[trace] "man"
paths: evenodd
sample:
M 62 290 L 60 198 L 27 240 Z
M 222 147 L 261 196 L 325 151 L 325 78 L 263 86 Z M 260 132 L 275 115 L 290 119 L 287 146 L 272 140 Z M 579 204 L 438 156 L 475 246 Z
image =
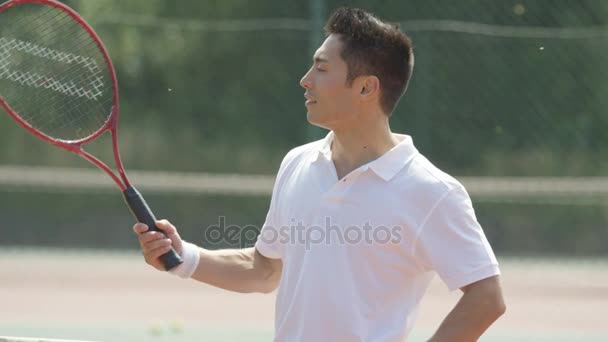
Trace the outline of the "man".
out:
M 359 9 L 342 8 L 334 12 L 326 26 L 327 38 L 314 55 L 312 67 L 300 81 L 305 93 L 308 122 L 330 130 L 327 138 L 292 149 L 285 157 L 278 172 L 266 221 L 254 248 L 210 251 L 182 241 L 174 227 L 165 220 L 157 224 L 166 233 L 146 232 L 147 226 L 140 224 L 135 225 L 147 263 L 162 270 L 158 257 L 174 247 L 186 261 L 170 273 L 237 292 L 270 292 L 278 288 L 276 307 L 275 341 L 402 341 L 410 331 L 417 312 L 417 307 L 434 274 L 438 274 L 450 289 L 462 289 L 463 296 L 432 337 L 431 341 L 475 341 L 505 310 L 498 278 L 499 272 L 497 261 L 476 219 L 468 194 L 460 183 L 434 166 L 416 150 L 409 136 L 391 133 L 388 119 L 407 88 L 414 62 L 411 41 L 399 29 Z

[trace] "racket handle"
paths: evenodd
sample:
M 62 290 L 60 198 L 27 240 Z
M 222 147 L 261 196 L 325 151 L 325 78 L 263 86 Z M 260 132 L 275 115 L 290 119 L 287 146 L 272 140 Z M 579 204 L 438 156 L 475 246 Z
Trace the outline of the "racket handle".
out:
M 156 219 L 146 202 L 139 192 L 134 187 L 130 187 L 123 191 L 124 198 L 130 209 L 139 222 L 146 224 L 151 230 L 160 231 L 156 226 Z M 172 247 L 170 251 L 160 257 L 166 270 L 169 270 L 184 262 L 183 260 Z

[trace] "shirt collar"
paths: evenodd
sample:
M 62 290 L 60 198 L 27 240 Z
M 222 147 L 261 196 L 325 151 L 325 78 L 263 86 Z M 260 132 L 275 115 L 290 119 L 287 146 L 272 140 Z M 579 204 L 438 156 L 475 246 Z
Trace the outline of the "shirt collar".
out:
M 326 136 L 324 139 L 320 140 L 320 143 L 318 148 L 318 152 L 315 157 L 315 162 L 319 157 L 324 156 L 326 160 L 331 160 L 331 145 L 333 140 L 334 134 L 331 130 Z
M 371 169 L 381 178 L 385 181 L 389 181 L 418 154 L 418 152 L 413 143 L 411 136 L 399 134 L 396 135 L 401 142 L 378 158 L 368 163 L 366 166 Z M 332 131 L 330 131 L 325 138 L 319 141 L 318 148 L 318 152 L 313 158 L 313 162 L 316 162 L 322 155 L 325 160 L 331 161 L 331 145 L 334 136 Z
M 396 176 L 398 172 L 402 170 L 418 153 L 418 152 L 413 143 L 411 136 L 398 134 L 397 137 L 401 140 L 399 144 L 395 146 L 380 157 L 369 164 L 370 168 L 380 177 L 387 182 Z

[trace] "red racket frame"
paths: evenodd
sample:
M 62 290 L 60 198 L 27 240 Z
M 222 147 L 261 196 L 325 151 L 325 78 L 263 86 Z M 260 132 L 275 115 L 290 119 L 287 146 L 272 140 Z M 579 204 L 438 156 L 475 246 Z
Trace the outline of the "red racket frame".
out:
M 56 8 L 70 15 L 81 27 L 85 29 L 101 51 L 110 73 L 113 89 L 113 103 L 112 112 L 103 126 L 98 130 L 87 137 L 76 140 L 64 140 L 56 139 L 36 129 L 29 124 L 16 112 L 12 109 L 0 95 L 0 104 L 12 118 L 32 134 L 54 145 L 79 155 L 98 167 L 108 174 L 118 186 L 122 192 L 126 202 L 138 221 L 144 223 L 152 230 L 160 230 L 155 226 L 156 219 L 144 199 L 130 183 L 126 175 L 120 156 L 117 138 L 119 106 L 118 84 L 116 74 L 108 52 L 100 38 L 89 24 L 75 11 L 66 5 L 54 0 L 11 0 L 0 5 L 0 14 L 9 8 L 14 6 L 28 3 L 51 6 Z M 113 152 L 116 165 L 120 177 L 115 174 L 110 167 L 94 156 L 83 150 L 83 145 L 99 137 L 107 131 L 111 133 Z M 159 257 L 167 271 L 184 262 L 173 248 L 168 252 Z
M 33 127 L 20 117 L 20 115 L 12 109 L 0 95 L 0 105 L 6 110 L 9 115 L 31 133 L 43 140 L 69 151 L 78 154 L 104 171 L 109 175 L 122 191 L 132 186 L 131 185 L 126 175 L 120 156 L 117 137 L 118 126 L 119 104 L 118 83 L 114 67 L 108 52 L 100 38 L 88 23 L 75 11 L 66 5 L 54 0 L 10 0 L 0 6 L 0 13 L 13 6 L 28 3 L 35 3 L 54 7 L 68 14 L 86 30 L 101 51 L 108 68 L 111 77 L 113 92 L 113 110 L 105 124 L 98 130 L 86 138 L 70 141 L 56 139 L 47 135 Z M 113 170 L 100 160 L 87 152 L 83 150 L 83 145 L 99 137 L 108 130 L 111 135 L 114 156 L 117 169 L 120 177 L 115 174 Z

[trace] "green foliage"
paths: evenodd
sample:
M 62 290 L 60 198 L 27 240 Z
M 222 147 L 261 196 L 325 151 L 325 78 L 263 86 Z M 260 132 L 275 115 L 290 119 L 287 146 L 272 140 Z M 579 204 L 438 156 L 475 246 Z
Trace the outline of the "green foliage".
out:
M 391 119 L 393 130 L 412 135 L 418 148 L 431 160 L 451 174 L 473 176 L 605 176 L 608 172 L 608 67 L 608 2 L 594 0 L 522 1 L 436 0 L 367 0 L 325 1 L 325 17 L 335 7 L 346 5 L 363 7 L 400 25 L 414 38 L 416 65 L 411 86 Z M 313 34 L 322 28 L 310 26 L 311 11 L 309 1 L 255 1 L 65 0 L 95 27 L 110 52 L 119 77 L 121 102 L 120 137 L 122 156 L 128 169 L 137 169 L 274 174 L 286 151 L 311 139 L 299 80 L 310 66 Z M 606 253 L 605 232 L 606 213 L 601 206 L 573 207 L 556 212 L 554 207 L 483 205 L 479 207 L 480 219 L 499 251 L 552 253 L 562 251 L 576 255 Z M 178 199 L 159 199 L 164 214 L 189 228 L 222 215 L 250 224 L 260 224 L 269 199 L 216 198 Z M 0 163 L 84 166 L 86 162 L 37 140 L 13 123 L 6 115 L 0 115 Z M 53 229 L 66 228 L 59 236 L 31 234 L 11 241 L 28 241 L 37 235 L 43 241 L 60 240 L 78 225 L 86 226 L 90 237 L 107 225 L 130 223 L 128 213 L 107 223 L 105 213 L 125 209 L 117 198 L 99 194 L 99 217 L 50 222 Z M 90 199 L 50 199 L 42 195 L 37 204 L 20 195 L 15 203 L 6 191 L 0 200 L 4 218 L 9 212 L 15 223 L 22 219 L 17 208 L 48 207 L 55 213 L 71 213 L 74 207 Z M 107 141 L 86 147 L 106 161 L 112 159 Z M 28 218 L 27 226 L 44 225 L 51 212 Z M 110 241 L 120 241 L 123 237 L 102 235 Z M 198 208 L 225 208 L 223 212 Z M 568 244 L 574 235 L 575 246 Z
M 509 1 L 493 2 L 467 1 L 385 1 L 326 1 L 326 17 L 331 9 L 342 5 L 361 6 L 411 29 L 417 56 L 413 82 L 392 119 L 393 130 L 411 134 L 419 148 L 439 165 L 454 173 L 470 175 L 601 175 L 607 171 L 608 116 L 606 110 L 605 58 L 608 54 L 608 35 L 585 30 L 580 38 L 563 38 L 563 31 L 552 31 L 544 38 L 525 37 L 519 30 L 503 35 L 470 32 L 438 30 L 439 21 L 421 30 L 415 29 L 418 20 L 444 20 L 518 27 L 541 27 L 588 30 L 608 22 L 608 4 L 595 1 Z M 66 2 L 76 8 L 96 29 L 110 51 L 119 77 L 121 101 L 121 146 L 126 164 L 130 167 L 173 170 L 256 173 L 274 173 L 286 150 L 310 140 L 310 129 L 306 120 L 299 80 L 309 67 L 311 50 L 310 31 L 318 28 L 305 29 L 310 12 L 309 4 L 303 1 L 269 2 L 228 1 L 208 2 L 144 0 L 130 1 L 105 0 L 95 1 L 74 0 Z M 2 127 L 0 159 L 3 163 L 27 163 L 31 157 L 17 153 L 14 144 L 16 126 Z M 296 20 L 291 29 L 261 28 L 252 21 L 287 18 Z M 67 163 L 70 157 L 57 157 L 56 164 Z M 576 166 L 554 167 L 575 162 Z

